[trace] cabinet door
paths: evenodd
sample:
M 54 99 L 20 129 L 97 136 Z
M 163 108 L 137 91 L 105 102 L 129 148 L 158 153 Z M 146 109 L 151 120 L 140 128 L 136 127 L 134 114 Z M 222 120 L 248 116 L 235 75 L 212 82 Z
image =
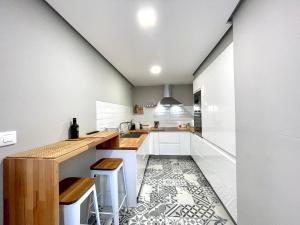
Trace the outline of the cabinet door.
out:
M 152 134 L 153 136 L 152 135 L 152 140 L 153 146 L 152 144 L 153 148 L 153 154 L 155 155 L 159 155 L 159 133 L 157 132 L 153 132 Z
M 149 145 L 148 143 L 149 149 L 148 154 L 150 155 L 154 154 L 154 148 L 153 143 L 154 145 L 153 137 L 153 133 L 149 133 L 148 137 L 149 139 Z
M 180 132 L 159 132 L 159 142 L 162 143 L 174 143 L 179 144 L 180 142 Z
M 164 143 L 160 143 L 159 146 L 159 154 L 162 155 L 180 155 L 180 144 Z
M 196 138 L 197 135 L 193 133 L 192 135 L 191 133 L 191 156 L 194 157 L 195 157 L 197 152 L 196 153 L 197 145 L 197 139 L 196 141 L 197 136 Z
M 191 149 L 190 141 L 191 143 L 190 138 L 190 134 L 191 136 L 190 132 L 181 132 L 180 135 L 180 155 L 189 155 L 191 154 L 190 147 Z

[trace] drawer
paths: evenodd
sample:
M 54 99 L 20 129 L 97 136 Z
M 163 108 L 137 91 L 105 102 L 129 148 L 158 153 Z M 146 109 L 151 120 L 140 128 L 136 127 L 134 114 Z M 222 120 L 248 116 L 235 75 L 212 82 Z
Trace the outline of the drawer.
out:
M 178 132 L 159 132 L 159 143 L 174 143 L 179 144 L 180 142 L 180 133 Z
M 168 144 L 160 143 L 159 146 L 159 154 L 162 155 L 180 155 L 180 144 Z

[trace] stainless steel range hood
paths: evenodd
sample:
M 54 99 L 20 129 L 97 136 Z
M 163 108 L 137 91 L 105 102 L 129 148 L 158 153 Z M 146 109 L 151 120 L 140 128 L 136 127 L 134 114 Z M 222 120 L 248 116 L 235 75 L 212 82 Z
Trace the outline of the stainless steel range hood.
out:
M 164 85 L 164 96 L 159 103 L 160 105 L 167 106 L 179 105 L 183 105 L 182 103 L 175 99 L 171 96 L 171 86 L 169 84 L 165 84 L 167 85 Z

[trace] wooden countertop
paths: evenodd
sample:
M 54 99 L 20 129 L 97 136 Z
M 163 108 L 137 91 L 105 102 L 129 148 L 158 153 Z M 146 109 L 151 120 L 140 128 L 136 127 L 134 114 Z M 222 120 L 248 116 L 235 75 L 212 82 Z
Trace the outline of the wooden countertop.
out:
M 187 128 L 171 127 L 160 127 L 158 128 L 151 128 L 150 130 L 153 132 L 157 131 L 162 132 L 176 132 L 180 131 L 185 132 L 193 132 L 193 128 Z
M 152 127 L 148 129 L 142 129 L 132 130 L 129 132 L 134 133 L 134 132 L 141 133 L 149 133 L 153 131 L 154 132 L 158 131 L 163 132 L 175 132 L 179 131 L 188 132 L 194 132 L 194 128 L 192 127 L 187 128 L 171 127 L 162 127 L 156 128 Z
M 148 134 L 143 134 L 138 138 L 120 138 L 120 142 L 119 149 L 123 149 L 138 150 L 141 145 L 146 138 Z
M 117 146 L 119 143 L 119 136 L 118 132 L 112 131 L 108 132 L 100 132 L 95 134 L 82 136 L 78 139 L 74 140 L 66 140 L 55 143 L 40 147 L 32 149 L 28 151 L 22 152 L 8 156 L 6 158 L 26 158 L 47 159 L 56 160 L 54 161 L 60 162 L 64 161 L 81 153 L 97 146 L 102 143 L 111 141 L 113 139 Z
M 148 134 L 147 133 L 143 133 L 139 138 L 120 138 L 119 141 L 119 145 L 117 146 L 109 146 L 105 145 L 105 143 L 98 145 L 97 148 L 99 150 L 119 150 L 133 150 L 137 151 L 142 144 L 143 142 L 146 138 Z
M 193 128 L 188 128 L 170 127 L 158 127 L 160 128 L 140 129 L 134 130 L 130 130 L 130 133 L 142 133 L 142 135 L 138 138 L 120 138 L 119 146 L 108 146 L 104 143 L 97 146 L 97 149 L 101 150 L 138 150 L 147 136 L 150 132 L 158 132 L 156 131 L 163 132 L 176 132 L 180 131 L 185 132 L 194 132 Z

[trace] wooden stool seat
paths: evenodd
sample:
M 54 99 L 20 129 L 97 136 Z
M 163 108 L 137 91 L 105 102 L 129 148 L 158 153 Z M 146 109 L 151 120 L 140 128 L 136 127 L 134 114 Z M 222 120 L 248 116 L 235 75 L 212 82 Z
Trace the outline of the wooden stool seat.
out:
M 70 177 L 63 180 L 59 183 L 59 204 L 62 205 L 69 205 L 74 203 L 78 201 L 95 183 L 95 179 L 93 178 L 86 178 Z
M 102 158 L 92 165 L 90 167 L 91 170 L 114 170 L 116 169 L 122 164 L 123 160 L 124 159 L 116 158 Z

